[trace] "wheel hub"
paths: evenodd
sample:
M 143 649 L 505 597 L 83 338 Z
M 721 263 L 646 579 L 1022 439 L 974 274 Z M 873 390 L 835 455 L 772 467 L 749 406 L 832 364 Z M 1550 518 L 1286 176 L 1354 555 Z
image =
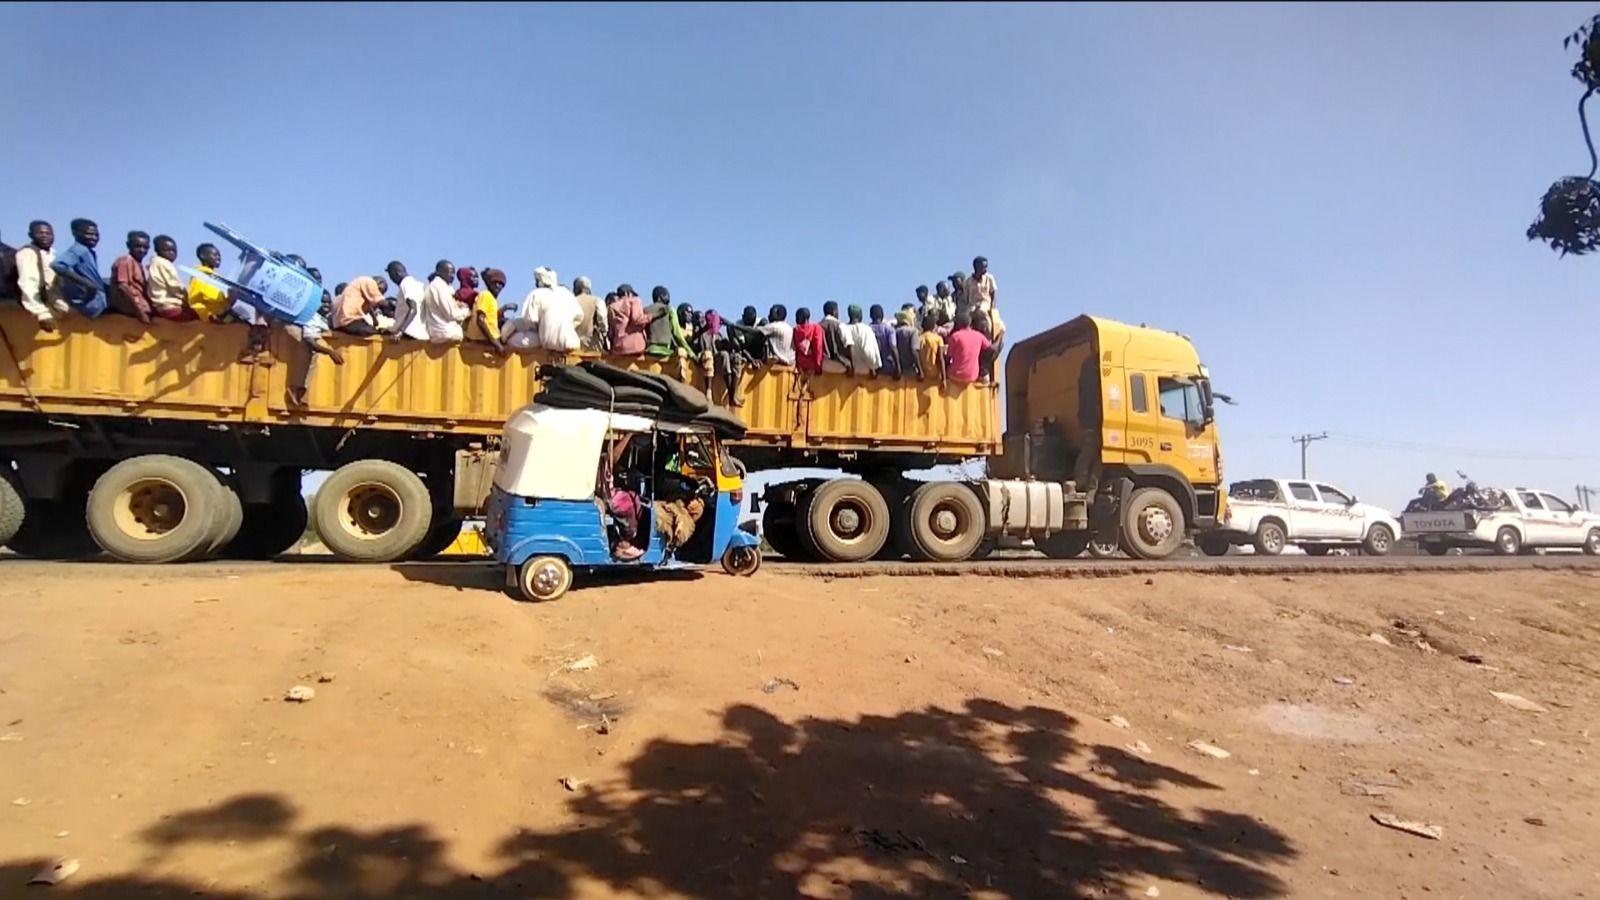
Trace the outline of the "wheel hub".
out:
M 124 489 L 114 512 L 114 518 L 119 529 L 126 535 L 143 540 L 155 540 L 165 536 L 182 523 L 187 513 L 187 502 L 182 490 L 176 485 L 164 479 L 152 478 L 135 482 Z
M 384 484 L 369 483 L 355 486 L 349 490 L 341 519 L 347 531 L 356 536 L 366 538 L 375 538 L 386 534 L 397 526 L 401 518 L 402 504 L 399 497 L 393 489 Z
M 954 535 L 959 527 L 959 518 L 955 511 L 942 507 L 934 511 L 931 520 L 932 530 L 942 538 L 947 539 Z
M 1152 543 L 1161 543 L 1168 539 L 1173 533 L 1173 521 L 1167 511 L 1158 507 L 1147 507 L 1140 516 L 1140 529 L 1142 536 Z
M 833 530 L 838 537 L 848 540 L 859 537 L 863 529 L 865 517 L 859 509 L 849 504 L 840 504 L 834 511 L 832 522 Z
M 534 573 L 533 584 L 536 592 L 541 595 L 553 592 L 559 584 L 561 579 L 561 574 L 558 567 L 552 562 L 539 567 Z

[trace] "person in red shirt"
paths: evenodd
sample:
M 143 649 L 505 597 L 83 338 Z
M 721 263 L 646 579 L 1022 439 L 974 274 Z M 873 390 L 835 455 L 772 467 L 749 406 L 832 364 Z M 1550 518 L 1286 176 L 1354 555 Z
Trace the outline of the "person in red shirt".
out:
M 108 298 L 111 308 L 125 315 L 138 318 L 144 325 L 151 322 L 152 312 L 148 293 L 147 278 L 143 263 L 150 250 L 150 239 L 147 233 L 142 231 L 129 231 L 126 244 L 128 251 L 113 262 L 111 283 Z
M 793 342 L 796 368 L 803 373 L 814 374 L 822 372 L 825 355 L 825 338 L 821 325 L 811 322 L 811 313 L 808 308 L 802 307 L 796 311 L 793 332 Z
M 949 381 L 961 384 L 977 382 L 980 377 L 980 359 L 992 346 L 988 338 L 971 327 L 971 313 L 965 309 L 959 309 L 956 316 L 953 330 L 946 340 Z

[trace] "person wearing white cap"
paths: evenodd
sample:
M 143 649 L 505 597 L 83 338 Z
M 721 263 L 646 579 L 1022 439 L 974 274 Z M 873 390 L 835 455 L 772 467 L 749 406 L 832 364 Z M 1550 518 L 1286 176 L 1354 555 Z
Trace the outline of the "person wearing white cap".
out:
M 538 347 L 560 352 L 572 352 L 580 349 L 581 341 L 577 326 L 583 315 L 581 306 L 571 291 L 557 283 L 557 272 L 545 267 L 538 267 L 534 273 L 535 288 L 527 295 L 516 317 L 509 322 L 503 335 L 508 346 L 519 349 Z

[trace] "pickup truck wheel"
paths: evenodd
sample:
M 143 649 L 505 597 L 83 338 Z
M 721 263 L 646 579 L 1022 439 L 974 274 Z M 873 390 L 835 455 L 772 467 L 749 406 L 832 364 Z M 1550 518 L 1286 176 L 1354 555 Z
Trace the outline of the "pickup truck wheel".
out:
M 1600 555 L 1600 528 L 1589 530 L 1582 548 L 1584 553 L 1590 555 Z
M 825 482 L 809 493 L 799 505 L 798 524 L 802 540 L 824 560 L 836 562 L 858 562 L 870 559 L 883 549 L 890 532 L 889 507 L 882 493 L 870 483 L 863 480 L 841 478 Z
M 88 496 L 86 512 L 87 526 L 99 545 L 118 559 L 138 563 L 164 563 L 194 559 L 209 551 L 226 523 L 227 511 L 221 484 L 210 470 L 188 459 L 162 454 L 147 454 L 119 461 L 98 478 Z
M 908 506 L 908 531 L 913 555 L 922 560 L 937 561 L 960 561 L 970 558 L 983 538 L 986 528 L 985 512 L 975 492 L 963 484 L 954 482 L 930 482 L 916 489 Z
M 348 561 L 391 562 L 403 559 L 421 544 L 432 523 L 433 513 L 431 497 L 421 478 L 407 468 L 387 460 L 362 460 L 344 465 L 332 474 L 317 493 L 312 514 L 317 534 L 330 551 Z
M 1394 533 L 1387 524 L 1378 523 L 1371 526 L 1362 545 L 1364 552 L 1369 555 L 1378 556 L 1387 555 L 1393 548 L 1395 541 Z
M 1227 555 L 1232 544 L 1226 538 L 1215 534 L 1208 534 L 1200 537 L 1197 544 L 1202 553 L 1208 556 L 1217 557 Z
M 26 510 L 26 503 L 16 478 L 9 468 L 9 462 L 0 459 L 0 547 L 10 543 L 22 526 Z
M 1070 532 L 1058 532 L 1035 542 L 1037 548 L 1047 556 L 1053 559 L 1069 559 L 1076 558 L 1083 554 L 1089 543 L 1089 532 L 1072 531 Z
M 1509 526 L 1504 526 L 1497 533 L 1495 543 L 1495 550 L 1497 554 L 1504 556 L 1515 556 L 1520 553 L 1522 546 L 1522 539 L 1516 530 Z
M 1144 487 L 1136 490 L 1130 495 L 1123 513 L 1122 532 L 1122 544 L 1132 557 L 1151 560 L 1168 558 L 1181 546 L 1187 531 L 1182 509 L 1170 493 L 1160 488 Z
M 1120 549 L 1119 543 L 1091 539 L 1086 549 L 1087 554 L 1092 558 L 1099 559 L 1110 559 L 1116 557 Z
M 1309 556 L 1316 557 L 1324 557 L 1328 555 L 1332 549 L 1329 545 L 1323 545 L 1312 544 L 1308 545 L 1302 545 L 1301 549 Z
M 1254 545 L 1258 553 L 1270 556 L 1280 555 L 1286 544 L 1286 536 L 1283 526 L 1273 521 L 1266 521 L 1259 524 L 1254 540 Z

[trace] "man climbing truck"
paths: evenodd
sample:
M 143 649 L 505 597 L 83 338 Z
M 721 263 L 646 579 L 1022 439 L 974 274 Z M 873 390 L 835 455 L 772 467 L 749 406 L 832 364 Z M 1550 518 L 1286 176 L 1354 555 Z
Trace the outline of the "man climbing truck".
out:
M 464 517 L 482 514 L 505 421 L 538 392 L 538 367 L 559 360 L 541 349 L 502 355 L 479 343 L 440 346 L 334 334 L 346 364 L 308 367 L 305 347 L 276 330 L 265 353 L 250 349 L 247 328 L 209 323 L 70 317 L 46 334 L 20 309 L 0 311 L 0 542 L 27 556 L 66 559 L 102 552 L 131 562 L 175 562 L 219 556 L 265 559 L 296 544 L 309 518 L 323 543 L 339 558 L 374 562 L 426 558 L 452 543 Z M 848 562 L 901 554 L 929 560 L 964 560 L 1003 535 L 1029 537 L 1054 557 L 1073 557 L 1092 539 L 1118 540 L 1134 555 L 1154 558 L 1172 553 L 1189 529 L 1216 520 L 1220 461 L 1207 376 L 1188 340 L 1170 333 L 1082 316 L 1013 347 L 1001 388 L 824 373 L 805 377 L 784 365 L 746 369 L 742 389 L 747 436 L 729 448 L 751 471 L 802 468 L 838 469 L 849 477 L 798 480 L 767 488 L 763 513 L 767 539 L 786 556 Z M 1000 480 L 910 481 L 905 472 L 984 458 Z M 309 509 L 301 494 L 305 471 L 330 471 Z M 999 389 L 1007 390 L 1007 432 L 1000 435 Z M 632 357 L 625 365 L 661 372 L 663 362 Z

